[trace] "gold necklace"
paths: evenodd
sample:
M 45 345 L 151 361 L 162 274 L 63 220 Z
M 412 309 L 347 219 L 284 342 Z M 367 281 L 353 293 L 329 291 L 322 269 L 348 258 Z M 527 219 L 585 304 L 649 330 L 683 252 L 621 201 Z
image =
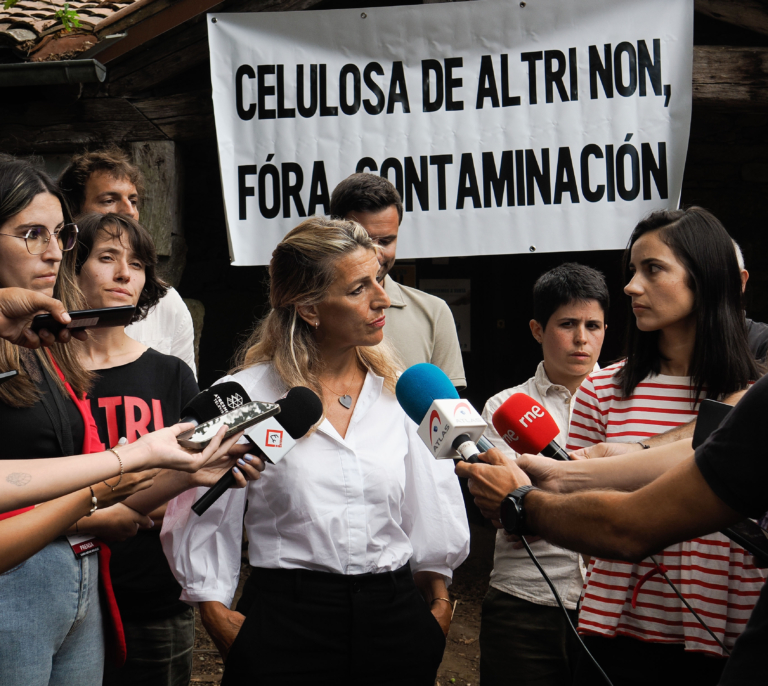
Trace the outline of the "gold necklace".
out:
M 348 393 L 349 390 L 354 383 L 355 380 L 356 370 L 353 373 L 352 381 L 350 383 L 347 387 L 343 395 L 339 395 L 337 392 L 330 388 L 318 377 L 318 379 L 322 385 L 328 390 L 335 395 L 339 396 L 338 401 L 345 409 L 350 410 L 352 403 L 352 397 Z

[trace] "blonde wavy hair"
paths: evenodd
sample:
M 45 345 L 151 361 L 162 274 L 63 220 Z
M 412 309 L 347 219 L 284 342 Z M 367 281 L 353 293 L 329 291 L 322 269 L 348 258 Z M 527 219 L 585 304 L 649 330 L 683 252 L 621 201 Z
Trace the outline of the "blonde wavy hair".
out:
M 269 266 L 269 294 L 271 309 L 267 316 L 257 323 L 246 341 L 235 356 L 235 372 L 269 361 L 286 388 L 302 385 L 311 388 L 322 397 L 322 390 L 319 378 L 323 365 L 312 327 L 298 314 L 297 307 L 316 305 L 324 300 L 337 274 L 338 260 L 362 248 L 376 252 L 377 248 L 361 225 L 353 221 L 324 219 L 319 217 L 310 217 L 288 233 L 274 251 Z M 357 346 L 356 352 L 360 365 L 383 378 L 385 387 L 394 393 L 398 369 L 402 366 L 393 350 L 384 341 L 376 346 Z

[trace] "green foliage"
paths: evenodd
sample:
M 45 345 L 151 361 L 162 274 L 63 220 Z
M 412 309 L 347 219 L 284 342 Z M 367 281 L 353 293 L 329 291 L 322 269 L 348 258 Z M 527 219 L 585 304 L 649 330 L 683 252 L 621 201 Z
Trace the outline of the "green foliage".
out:
M 69 3 L 65 2 L 62 9 L 59 9 L 55 14 L 56 18 L 60 20 L 67 32 L 71 31 L 73 27 L 79 27 L 80 25 L 79 16 L 76 10 L 70 9 Z
M 73 27 L 76 28 L 80 26 L 79 16 L 76 10 L 70 8 L 69 3 L 65 2 L 62 8 L 61 8 L 56 11 L 54 16 L 61 22 L 67 32 L 71 31 Z M 3 0 L 3 9 L 9 9 L 17 4 L 18 0 Z

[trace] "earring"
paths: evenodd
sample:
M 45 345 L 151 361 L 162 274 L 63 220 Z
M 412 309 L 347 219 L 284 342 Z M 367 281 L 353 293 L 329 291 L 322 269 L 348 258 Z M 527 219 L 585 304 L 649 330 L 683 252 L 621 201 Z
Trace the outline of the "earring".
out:
M 319 327 L 319 320 L 315 322 L 315 329 L 317 330 Z

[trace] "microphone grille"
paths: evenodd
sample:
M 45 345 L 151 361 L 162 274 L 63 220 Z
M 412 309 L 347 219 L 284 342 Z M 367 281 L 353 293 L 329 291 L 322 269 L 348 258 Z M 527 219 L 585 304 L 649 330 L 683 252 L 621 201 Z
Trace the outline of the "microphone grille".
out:
M 217 384 L 201 392 L 189 401 L 188 405 L 182 410 L 181 417 L 194 417 L 201 423 L 215 418 L 221 415 L 236 409 L 244 404 L 252 401 L 245 390 L 239 383 L 232 381 Z
M 302 386 L 298 386 L 290 389 L 286 397 L 276 401 L 282 410 L 275 418 L 293 439 L 296 440 L 304 436 L 315 423 L 322 417 L 323 411 L 322 402 L 316 393 L 310 389 Z
M 518 393 L 509 397 L 493 414 L 492 421 L 495 429 L 510 447 L 518 453 L 524 453 L 537 454 L 557 437 L 560 432 L 559 428 L 553 417 L 540 403 L 526 394 Z
M 396 396 L 399 403 L 406 413 L 416 424 L 420 424 L 435 399 L 459 399 L 459 395 L 447 375 L 437 366 L 427 363 L 420 363 L 410 367 L 401 374 L 396 385 Z

